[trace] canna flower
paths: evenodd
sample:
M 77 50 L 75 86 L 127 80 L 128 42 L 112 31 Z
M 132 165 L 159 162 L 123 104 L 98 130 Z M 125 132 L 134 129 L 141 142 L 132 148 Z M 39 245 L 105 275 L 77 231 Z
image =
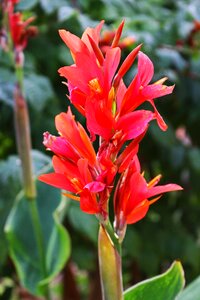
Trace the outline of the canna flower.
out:
M 148 211 L 151 204 L 155 202 L 160 198 L 163 193 L 174 191 L 182 190 L 182 187 L 176 184 L 158 185 L 162 175 L 158 175 L 149 182 L 146 181 L 143 172 L 141 175 L 140 164 L 136 154 L 134 158 L 130 164 L 128 169 L 124 170 L 119 180 L 115 193 L 114 199 L 115 221 L 115 229 L 118 236 L 122 240 L 125 233 L 126 225 L 135 223 L 139 221 L 144 218 Z
M 19 52 L 19 51 L 23 51 L 26 48 L 27 44 L 29 38 L 35 36 L 37 32 L 37 28 L 34 26 L 29 26 L 34 20 L 36 18 L 32 17 L 29 18 L 25 21 L 23 21 L 23 17 L 22 13 L 18 12 L 15 13 L 11 12 L 9 16 L 9 20 L 10 26 L 11 35 L 15 50 Z
M 66 45 L 70 48 L 74 61 L 73 65 L 60 68 L 59 71 L 60 75 L 66 78 L 69 91 L 69 99 L 79 111 L 86 117 L 87 127 L 90 132 L 93 139 L 95 139 L 95 135 L 99 135 L 108 142 L 116 139 L 117 134 L 119 144 L 131 139 L 135 138 L 141 134 L 147 129 L 149 122 L 155 119 L 162 130 L 166 130 L 167 126 L 157 110 L 153 99 L 169 94 L 173 91 L 173 86 L 170 87 L 163 85 L 166 78 L 160 80 L 153 84 L 149 84 L 153 76 L 154 71 L 152 62 L 144 53 L 140 52 L 141 45 L 137 46 L 127 57 L 119 68 L 121 53 L 119 46 L 119 42 L 123 27 L 124 22 L 121 23 L 116 32 L 110 47 L 103 54 L 100 48 L 100 31 L 104 22 L 101 22 L 95 29 L 87 28 L 81 39 L 64 30 L 60 30 L 60 35 Z M 126 87 L 123 81 L 123 77 L 132 65 L 138 55 L 138 71 L 130 85 Z M 144 101 L 149 101 L 153 107 L 154 112 L 147 110 L 136 110 Z
M 15 60 L 18 65 L 22 65 L 23 63 L 23 50 L 26 48 L 27 44 L 29 38 L 36 35 L 38 29 L 34 26 L 29 26 L 30 24 L 34 19 L 34 17 L 30 17 L 25 21 L 23 21 L 23 14 L 19 12 L 14 12 L 15 5 L 20 1 L 16 0 L 3 0 L 2 4 L 3 16 L 3 22 L 4 26 L 1 30 L 0 37 L 0 44 L 3 49 L 7 51 L 12 46 L 15 53 Z M 8 33 L 10 34 L 11 46 L 9 42 Z
M 153 63 L 145 54 L 140 51 L 141 45 L 132 50 L 120 67 L 121 50 L 118 46 L 123 27 L 123 21 L 119 26 L 110 45 L 104 54 L 100 48 L 100 32 L 104 22 L 102 22 L 95 28 L 87 28 L 80 38 L 63 29 L 59 32 L 61 37 L 70 50 L 74 61 L 73 65 L 60 68 L 59 73 L 67 79 L 70 101 L 86 119 L 86 123 L 90 138 L 80 123 L 76 122 L 69 107 L 67 113 L 62 113 L 56 116 L 55 123 L 60 136 L 53 136 L 47 132 L 44 136 L 44 145 L 54 153 L 53 161 L 54 173 L 40 175 L 40 180 L 55 187 L 65 190 L 65 195 L 74 200 L 80 201 L 80 207 L 85 213 L 96 214 L 101 222 L 108 221 L 108 203 L 111 193 L 114 193 L 115 231 L 121 240 L 127 225 L 138 221 L 146 215 L 150 205 L 160 198 L 160 194 L 171 191 L 183 189 L 174 183 L 162 186 L 157 185 L 160 179 L 160 175 L 147 183 L 140 169 L 140 165 L 137 155 L 140 142 L 143 138 L 148 128 L 150 121 L 156 119 L 161 129 L 166 130 L 167 126 L 157 110 L 153 99 L 169 94 L 173 91 L 173 87 L 164 86 L 165 78 L 151 84 L 154 71 Z M 138 58 L 138 72 L 128 87 L 124 84 L 123 77 L 132 65 L 137 56 Z M 153 111 L 138 108 L 146 100 L 153 106 Z M 95 139 L 99 135 L 99 147 L 96 154 L 92 143 Z M 119 179 L 114 192 L 115 180 L 118 174 Z M 126 141 L 130 141 L 128 146 L 124 147 Z

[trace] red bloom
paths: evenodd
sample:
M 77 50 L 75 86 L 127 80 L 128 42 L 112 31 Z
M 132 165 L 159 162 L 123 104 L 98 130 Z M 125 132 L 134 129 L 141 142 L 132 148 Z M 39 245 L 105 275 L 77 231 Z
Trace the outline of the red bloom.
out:
M 32 17 L 29 18 L 25 21 L 23 21 L 23 17 L 22 13 L 19 12 L 13 13 L 12 9 L 9 14 L 9 19 L 11 36 L 12 38 L 15 50 L 19 51 L 23 51 L 27 44 L 29 38 L 36 35 L 37 31 L 37 28 L 34 26 L 29 26 L 29 24 L 36 18 Z
M 23 14 L 19 12 L 14 12 L 15 5 L 20 1 L 18 0 L 3 0 L 1 5 L 2 5 L 3 16 L 5 19 L 4 25 L 6 24 L 5 28 L 2 28 L 0 34 L 0 43 L 3 48 L 3 49 L 7 50 L 9 46 L 8 43 L 8 30 L 9 32 L 12 40 L 13 46 L 15 52 L 17 64 L 20 60 L 21 60 L 23 64 L 23 56 L 22 52 L 26 46 L 28 41 L 29 37 L 35 36 L 37 32 L 37 28 L 34 26 L 29 26 L 30 24 L 34 19 L 34 17 L 31 17 L 25 21 L 23 21 Z
M 131 224 L 136 222 L 140 220 L 145 217 L 146 213 L 148 212 L 149 206 L 159 199 L 163 193 L 169 192 L 171 191 L 182 190 L 181 186 L 174 184 L 170 184 L 157 186 L 158 182 L 160 181 L 161 175 L 157 176 L 148 183 L 146 181 L 144 177 L 140 172 L 140 167 L 139 162 L 136 155 L 135 157 L 127 170 L 122 174 L 117 186 L 115 193 L 114 199 L 115 213 L 115 223 L 116 231 L 119 235 L 123 235 L 123 232 L 127 224 Z M 154 196 L 159 196 L 151 200 L 148 199 Z
M 91 140 L 82 126 L 76 123 L 69 107 L 68 113 L 62 113 L 56 117 L 56 128 L 60 134 L 59 138 L 46 133 L 44 135 L 44 145 L 56 154 L 53 159 L 54 173 L 41 175 L 39 179 L 58 188 L 63 189 L 72 193 L 66 195 L 75 200 L 80 200 L 80 206 L 83 211 L 93 214 L 99 214 L 106 221 L 108 214 L 108 201 L 114 185 L 116 174 L 120 175 L 114 197 L 115 220 L 116 232 L 121 236 L 126 224 L 137 222 L 146 215 L 150 205 L 157 200 L 160 196 L 151 201 L 147 199 L 165 192 L 182 189 L 179 185 L 171 184 L 157 187 L 160 176 L 147 183 L 140 171 L 140 165 L 137 156 L 140 141 L 144 136 L 151 120 L 156 119 L 161 129 L 166 130 L 166 125 L 155 107 L 154 98 L 163 96 L 172 92 L 173 88 L 163 85 L 165 78 L 153 84 L 149 84 L 153 76 L 153 65 L 149 58 L 140 51 L 141 45 L 137 46 L 128 56 L 119 68 L 121 51 L 118 46 L 123 27 L 123 21 L 119 26 L 110 45 L 104 55 L 99 46 L 100 32 L 103 22 L 95 28 L 87 28 L 81 39 L 65 30 L 60 30 L 60 35 L 71 51 L 74 61 L 73 65 L 60 68 L 59 73 L 68 80 L 69 98 L 74 105 L 86 118 L 87 127 L 93 140 L 98 134 L 100 145 L 96 155 Z M 138 55 L 138 72 L 127 88 L 122 79 L 133 63 Z M 137 110 L 144 101 L 149 101 L 153 107 L 154 112 L 147 110 Z M 123 146 L 126 140 L 132 140 L 124 150 Z

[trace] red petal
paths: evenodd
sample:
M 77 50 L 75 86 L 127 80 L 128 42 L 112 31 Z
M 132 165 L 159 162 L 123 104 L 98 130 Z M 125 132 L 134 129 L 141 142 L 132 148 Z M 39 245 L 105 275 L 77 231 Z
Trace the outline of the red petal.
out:
M 95 101 L 95 102 L 88 100 L 86 103 L 86 112 L 87 126 L 90 132 L 94 134 L 97 134 L 104 138 L 105 140 L 109 140 L 111 138 L 112 134 L 112 130 L 114 126 L 114 120 L 111 111 L 107 109 L 107 108 L 103 102 L 101 106 L 101 102 Z
M 116 47 L 117 48 L 109 49 L 108 49 L 107 53 L 106 51 L 106 55 L 103 67 L 104 71 L 104 79 L 108 86 L 110 86 L 111 82 L 119 64 L 120 60 L 121 52 L 120 48 Z
M 92 38 L 92 36 L 91 38 L 88 34 L 88 38 L 89 40 L 95 55 L 100 65 L 103 65 L 104 59 L 104 57 L 99 47 Z
M 174 84 L 173 86 L 167 86 L 160 84 L 152 84 L 143 88 L 141 92 L 142 96 L 147 100 L 148 100 L 161 97 L 166 95 L 171 94 L 174 88 Z
M 39 176 L 38 179 L 43 182 L 50 185 L 55 187 L 58 188 L 67 190 L 71 192 L 75 193 L 76 191 L 72 186 L 71 182 L 67 179 L 65 175 L 56 173 L 50 173 L 48 174 L 44 174 Z
M 61 29 L 63 30 L 59 30 L 59 34 L 62 39 L 67 46 L 71 51 L 74 55 L 75 54 L 78 52 L 83 52 L 87 53 L 88 51 L 88 50 L 86 46 L 82 40 L 80 38 L 73 34 L 68 31 Z
M 99 207 L 97 201 L 96 196 L 91 194 L 89 191 L 86 190 L 82 192 L 80 196 L 80 206 L 81 210 L 87 213 L 91 214 L 95 214 L 99 213 Z
M 168 127 L 167 125 L 158 111 L 155 105 L 153 100 L 150 100 L 151 105 L 153 106 L 155 115 L 158 125 L 161 129 L 161 130 L 166 131 Z
M 93 39 L 96 44 L 98 44 L 100 36 L 100 32 L 104 23 L 103 19 L 95 28 L 89 28 L 91 27 L 86 28 L 86 29 L 83 34 L 81 39 L 87 46 L 90 51 L 92 51 L 93 50 L 91 46 L 90 41 L 88 39 L 89 36 Z
M 139 98 L 138 100 L 140 85 L 140 79 L 138 75 L 136 75 L 129 86 L 128 87 L 124 95 L 123 99 L 121 103 L 121 107 L 119 109 L 121 115 L 125 114 L 133 110 L 139 106 L 143 100 L 143 98 L 141 102 Z
M 80 174 L 80 177 L 83 183 L 83 185 L 87 184 L 87 183 L 92 181 L 93 179 L 91 174 L 89 170 L 88 161 L 87 159 L 80 159 L 77 164 Z
M 137 137 L 145 131 L 150 121 L 155 118 L 155 116 L 151 111 L 143 110 L 139 110 L 127 114 L 121 117 L 117 123 L 116 129 L 118 130 L 122 130 L 125 135 L 125 139 L 127 140 L 132 139 Z
M 135 49 L 134 48 L 131 52 L 126 58 L 119 69 L 117 74 L 114 80 L 114 86 L 116 87 L 118 86 L 120 81 L 126 73 L 129 70 L 133 63 L 142 45 L 141 43 L 140 45 L 138 45 Z
M 91 165 L 95 164 L 96 160 L 96 154 L 89 138 L 86 132 L 82 126 L 74 120 L 74 116 L 72 115 L 70 107 L 69 107 L 67 113 L 62 113 L 56 116 L 56 117 L 55 121 L 57 130 L 58 130 L 77 151 L 83 158 L 87 158 Z
M 69 81 L 70 81 L 73 86 L 75 86 L 85 93 L 89 92 L 88 82 L 92 79 L 91 76 L 87 78 L 88 73 L 84 73 L 84 70 L 82 70 L 76 66 L 74 65 L 70 66 L 61 67 L 58 71 L 60 75 L 60 76 L 64 77 Z
M 120 24 L 116 32 L 111 46 L 112 48 L 117 47 L 121 36 L 124 25 L 124 21 L 125 23 L 124 19 Z
M 54 169 L 56 173 L 65 174 L 66 177 L 69 178 L 75 178 L 80 177 L 80 174 L 77 165 L 73 163 L 70 161 L 66 160 L 62 160 L 58 157 L 57 156 L 53 156 L 52 161 Z
M 141 84 L 142 86 L 146 86 L 151 80 L 154 74 L 154 67 L 152 61 L 148 58 L 149 57 L 142 52 L 139 52 L 138 57 L 138 75 L 140 78 Z
M 176 184 L 166 184 L 168 185 L 156 186 L 155 186 L 149 189 L 146 196 L 148 197 L 146 198 L 149 198 L 153 196 L 168 192 L 182 190 L 184 189 L 180 186 Z
M 143 205 L 139 207 L 132 211 L 133 212 L 126 217 L 126 222 L 127 224 L 131 224 L 135 223 L 139 221 L 146 216 L 147 213 L 149 209 L 149 203 L 148 205 L 149 200 L 145 201 L 145 205 Z

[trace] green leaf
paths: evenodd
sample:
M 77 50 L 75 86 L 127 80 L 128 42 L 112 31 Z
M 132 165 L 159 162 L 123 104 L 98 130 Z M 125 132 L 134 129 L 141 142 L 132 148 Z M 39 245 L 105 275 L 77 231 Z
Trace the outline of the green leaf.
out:
M 7 68 L 1 67 L 0 78 L 0 100 L 8 105 L 12 106 L 13 104 L 13 94 L 14 84 L 15 78 L 13 72 L 9 71 Z M 4 57 L 4 61 L 6 58 L 7 57 Z M 1 62 L 0 62 L 1 64 L 3 63 Z
M 26 199 L 22 192 L 20 193 L 17 198 L 14 206 L 9 215 L 5 228 L 10 254 L 15 265 L 21 282 L 23 286 L 36 296 L 40 296 L 44 295 L 46 286 L 60 271 L 62 269 L 68 258 L 70 253 L 70 243 L 68 234 L 64 227 L 60 223 L 58 218 L 57 209 L 60 203 L 60 191 L 45 184 L 38 181 L 37 186 L 37 192 L 38 194 L 36 203 L 38 208 L 41 227 L 42 229 L 43 246 L 45 258 L 45 273 L 44 270 L 44 262 L 42 261 L 41 254 L 37 246 L 31 210 L 32 203 Z
M 22 188 L 22 180 L 21 163 L 19 158 L 17 155 L 13 155 L 4 160 L 0 161 L 0 192 L 1 190 L 0 197 L 0 247 L 1 251 L 0 260 L 0 267 L 4 262 L 7 255 L 7 244 L 5 238 L 4 228 L 6 220 L 11 210 L 17 194 L 19 193 Z M 33 166 L 34 175 L 37 176 L 42 173 L 49 171 L 51 164 L 51 159 L 46 155 L 36 150 L 32 150 L 32 154 Z
M 17 10 L 28 10 L 32 8 L 37 4 L 38 0 L 20 0 L 20 1 L 17 5 Z
M 7 254 L 7 245 L 4 232 L 4 226 L 8 215 L 13 205 L 14 199 L 21 189 L 21 184 L 22 184 L 21 180 L 20 159 L 16 156 L 15 157 L 14 155 L 7 158 L 9 159 L 0 161 L 0 195 L 0 247 L 1 251 L 0 260 L 0 266 L 3 264 L 6 258 Z
M 31 74 L 26 76 L 24 80 L 25 96 L 26 98 L 29 102 L 37 111 L 41 111 L 44 107 L 46 104 L 46 102 L 54 96 L 54 94 L 51 83 L 47 77 L 40 75 Z
M 200 298 L 200 276 L 199 276 L 191 283 L 178 295 L 177 300 L 199 300 Z
M 183 289 L 185 281 L 184 274 L 182 266 L 180 262 L 176 261 L 172 265 L 166 272 L 160 275 L 144 281 L 137 284 L 124 292 L 124 300 L 158 300 L 162 299 L 167 300 L 174 300 L 178 293 Z
M 85 213 L 81 211 L 79 205 L 76 203 L 71 202 L 68 211 L 68 218 L 71 224 L 75 229 L 76 230 L 82 234 L 82 236 L 89 238 L 92 241 L 96 244 L 97 244 L 97 240 L 99 225 L 97 220 L 94 215 L 90 215 Z
M 54 12 L 56 10 L 62 6 L 67 6 L 68 4 L 66 0 L 56 0 L 58 1 L 50 0 L 40 0 L 40 3 L 42 7 L 46 14 L 50 14 Z

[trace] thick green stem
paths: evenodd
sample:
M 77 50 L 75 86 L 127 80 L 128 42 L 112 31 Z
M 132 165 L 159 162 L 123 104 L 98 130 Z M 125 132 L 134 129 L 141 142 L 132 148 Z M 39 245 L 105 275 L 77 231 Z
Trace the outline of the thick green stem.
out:
M 116 247 L 105 228 L 101 224 L 100 226 L 98 244 L 99 266 L 100 270 L 100 274 L 102 294 L 103 300 L 123 300 L 123 294 L 122 275 L 121 258 L 119 253 Z

